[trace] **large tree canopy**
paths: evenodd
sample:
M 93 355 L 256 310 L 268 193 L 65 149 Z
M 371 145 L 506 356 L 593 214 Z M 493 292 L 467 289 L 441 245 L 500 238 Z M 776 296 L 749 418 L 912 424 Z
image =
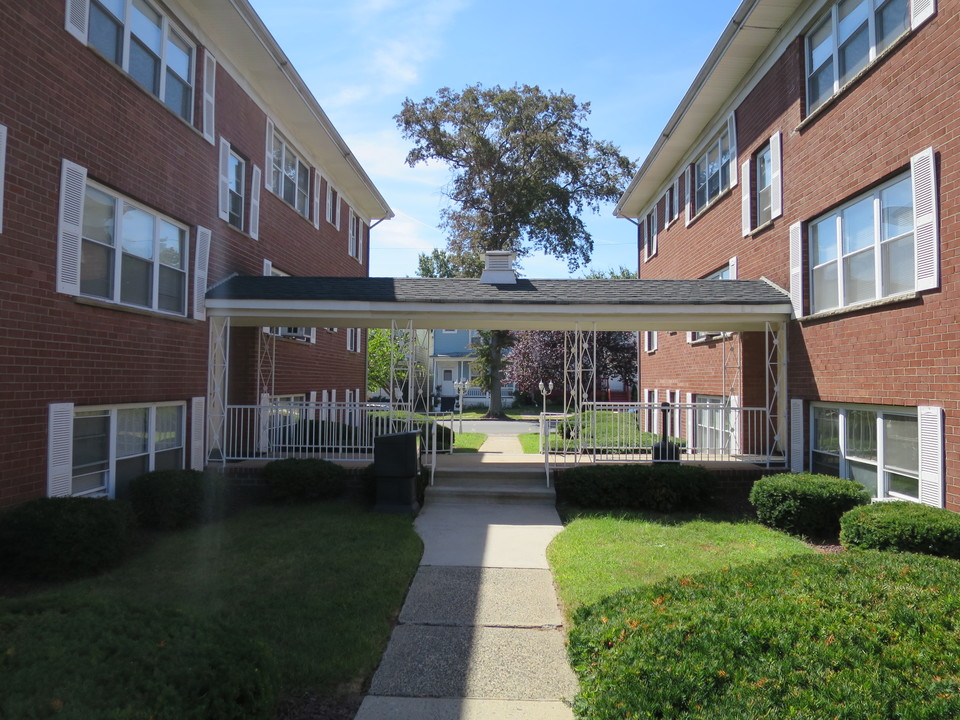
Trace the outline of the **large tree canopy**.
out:
M 589 103 L 578 103 L 572 94 L 543 92 L 537 86 L 485 87 L 478 84 L 457 92 L 444 88 L 418 103 L 406 98 L 396 120 L 404 136 L 415 144 L 406 157 L 409 165 L 439 160 L 449 165 L 453 177 L 445 191 L 452 204 L 442 212 L 442 225 L 448 233 L 448 249 L 453 256 L 480 256 L 487 250 L 513 250 L 519 257 L 536 250 L 567 261 L 571 271 L 589 262 L 594 243 L 580 216 L 585 209 L 597 212 L 602 202 L 616 200 L 634 172 L 634 164 L 611 143 L 595 140 L 584 123 L 589 113 Z

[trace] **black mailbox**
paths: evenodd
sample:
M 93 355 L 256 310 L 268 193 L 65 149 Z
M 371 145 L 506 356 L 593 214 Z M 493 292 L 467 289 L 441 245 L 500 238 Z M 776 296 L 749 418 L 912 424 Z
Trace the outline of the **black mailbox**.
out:
M 420 470 L 420 432 L 414 431 L 382 435 L 374 439 L 374 469 L 377 483 L 376 504 L 374 510 L 382 512 L 415 512 L 419 507 L 416 497 L 416 485 Z

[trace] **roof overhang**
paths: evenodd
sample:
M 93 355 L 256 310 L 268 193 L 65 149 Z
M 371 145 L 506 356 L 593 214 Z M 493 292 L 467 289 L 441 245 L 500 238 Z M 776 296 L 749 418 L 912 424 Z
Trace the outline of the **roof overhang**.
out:
M 803 3 L 799 0 L 743 0 L 643 163 L 614 209 L 615 217 L 640 218 L 658 197 L 661 190 L 672 182 L 685 158 L 701 140 L 707 140 L 704 135 L 717 120 L 783 27 Z

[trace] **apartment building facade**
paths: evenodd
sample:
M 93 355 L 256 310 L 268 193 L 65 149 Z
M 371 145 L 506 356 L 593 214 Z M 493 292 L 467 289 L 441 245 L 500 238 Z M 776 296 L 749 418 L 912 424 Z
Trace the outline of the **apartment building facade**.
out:
M 242 0 L 37 0 L 0 4 L 0 345 L 0 430 L 7 440 L 0 449 L 0 507 L 47 495 L 120 496 L 128 479 L 152 469 L 202 466 L 205 461 L 205 400 L 208 394 L 209 330 L 203 305 L 206 289 L 233 275 L 367 276 L 370 224 L 393 214 L 251 6 Z M 355 329 L 293 328 L 233 328 L 229 346 L 229 401 L 253 405 L 268 397 L 347 399 L 365 387 L 365 335 Z M 264 381 L 263 353 L 270 352 L 270 378 Z
M 795 315 L 785 333 L 790 436 L 779 438 L 794 470 L 811 470 L 857 480 L 879 499 L 908 499 L 960 511 L 960 363 L 958 239 L 960 36 L 958 0 L 744 0 L 617 207 L 617 214 L 638 222 L 640 278 L 766 279 L 789 292 Z M 761 333 L 729 334 L 708 326 L 698 333 L 645 333 L 639 376 L 645 399 L 714 402 L 718 405 L 764 406 L 767 347 Z M 735 356 L 738 373 L 727 373 Z

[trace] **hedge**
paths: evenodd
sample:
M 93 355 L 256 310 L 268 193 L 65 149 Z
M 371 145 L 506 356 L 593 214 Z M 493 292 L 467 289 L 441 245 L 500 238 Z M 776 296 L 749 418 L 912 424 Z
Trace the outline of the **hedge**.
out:
M 135 517 L 129 504 L 121 501 L 74 497 L 37 498 L 0 514 L 0 574 L 23 579 L 50 580 L 68 579 L 96 573 L 121 563 L 130 547 L 135 525 Z
M 916 552 L 956 559 L 960 559 L 960 515 L 948 510 L 906 501 L 889 501 L 856 508 L 848 512 L 840 519 L 841 529 L 840 540 L 845 547 L 852 548 Z
M 225 512 L 225 481 L 219 474 L 186 469 L 150 472 L 133 479 L 128 486 L 128 496 L 138 520 L 145 527 L 160 529 L 170 529 L 194 525 L 204 520 L 221 518 Z
M 595 464 L 581 466 L 556 473 L 555 484 L 558 502 L 586 508 L 647 510 L 660 512 L 693 511 L 705 508 L 710 504 L 713 481 L 709 472 L 701 466 L 670 464 L 641 465 L 637 464 Z
M 803 473 L 785 473 L 761 478 L 753 486 L 749 498 L 762 524 L 795 535 L 818 539 L 836 539 L 840 530 L 840 516 L 853 508 L 870 502 L 870 496 L 858 483 L 836 477 Z
M 4 689 L 0 694 L 0 717 L 27 720 L 54 717 L 63 720 L 267 720 L 274 715 L 279 685 L 276 667 L 265 646 L 217 622 L 195 618 L 170 608 L 151 607 L 131 602 L 77 601 L 50 598 L 0 602 L 0 631 L 4 652 L 0 654 L 0 675 Z
M 335 499 L 343 493 L 346 485 L 346 471 L 342 466 L 325 460 L 309 458 L 298 459 L 292 458 L 270 462 L 263 468 L 262 475 L 266 482 L 270 496 L 276 502 L 294 503 L 323 501 Z

